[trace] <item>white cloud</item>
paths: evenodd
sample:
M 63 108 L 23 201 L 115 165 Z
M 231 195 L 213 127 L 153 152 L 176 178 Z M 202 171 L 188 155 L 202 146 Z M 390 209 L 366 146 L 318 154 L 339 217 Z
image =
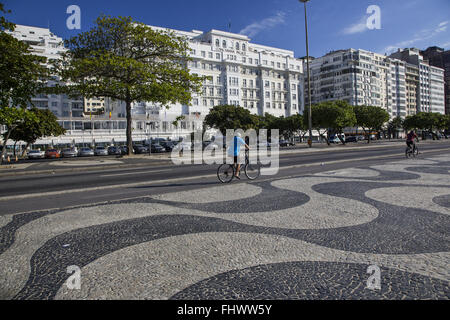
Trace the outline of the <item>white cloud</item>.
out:
M 413 45 L 422 41 L 430 39 L 441 33 L 446 31 L 448 26 L 447 26 L 450 21 L 444 21 L 440 23 L 439 22 L 438 26 L 433 29 L 424 29 L 417 33 L 416 33 L 412 39 L 406 40 L 399 42 L 394 45 L 387 46 L 384 50 L 384 52 L 389 53 L 387 54 L 391 53 L 399 48 L 403 48 L 412 46 Z
M 343 29 L 342 32 L 343 33 L 347 35 L 348 35 L 365 32 L 367 30 L 367 19 L 365 16 L 361 18 L 359 22 L 349 26 Z
M 285 23 L 285 19 L 286 15 L 284 12 L 279 12 L 273 16 L 251 24 L 247 26 L 243 29 L 240 32 L 240 34 L 246 35 L 250 37 L 254 37 L 255 36 L 259 33 L 264 30 L 270 29 L 278 25 Z

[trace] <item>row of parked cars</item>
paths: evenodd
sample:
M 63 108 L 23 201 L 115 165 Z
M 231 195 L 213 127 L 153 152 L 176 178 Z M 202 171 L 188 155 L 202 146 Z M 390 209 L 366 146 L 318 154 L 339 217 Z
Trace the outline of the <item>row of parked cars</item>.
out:
M 126 153 L 127 148 L 123 146 L 121 147 L 107 147 L 99 146 L 94 149 L 89 148 L 85 147 L 79 149 L 75 147 L 71 148 L 65 148 L 61 150 L 55 148 L 47 149 L 46 151 L 36 150 L 30 150 L 27 155 L 29 159 L 47 159 L 64 158 L 85 157 L 100 156 L 117 155 L 121 155 Z
M 128 146 L 111 146 L 107 147 L 99 146 L 93 149 L 88 147 L 78 148 L 75 147 L 71 148 L 65 148 L 61 150 L 54 148 L 49 149 L 45 151 L 37 150 L 30 150 L 27 155 L 29 159 L 48 159 L 63 158 L 86 157 L 101 156 L 120 155 L 124 155 L 128 154 Z M 146 145 L 137 144 L 133 146 L 133 154 L 146 154 L 150 152 L 155 153 L 171 152 L 176 147 L 177 143 L 170 141 L 162 141 L 158 143 L 152 143 L 150 147 Z

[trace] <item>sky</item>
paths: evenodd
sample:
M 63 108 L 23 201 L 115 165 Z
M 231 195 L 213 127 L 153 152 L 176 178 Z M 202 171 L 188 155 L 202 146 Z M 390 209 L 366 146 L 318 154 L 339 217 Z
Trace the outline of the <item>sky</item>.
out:
M 114 16 L 129 16 L 138 21 L 151 25 L 189 31 L 194 29 L 205 31 L 215 29 L 244 34 L 251 38 L 251 42 L 294 51 L 296 57 L 306 56 L 304 4 L 296 0 L 114 0 L 0 0 L 11 13 L 5 16 L 8 20 L 17 24 L 49 28 L 53 33 L 65 39 L 92 28 L 97 17 L 102 14 Z M 383 54 L 394 52 L 397 48 L 414 47 L 425 49 L 430 46 L 438 46 L 450 50 L 450 0 L 310 0 L 307 5 L 310 56 L 320 57 L 333 50 L 352 48 L 367 50 Z M 81 30 L 71 30 L 67 28 L 66 21 L 70 15 L 66 11 L 71 4 L 79 6 L 81 13 Z M 370 10 L 371 6 L 378 6 L 380 14 L 378 20 L 373 20 L 376 11 Z M 367 20 L 374 22 L 380 21 L 378 26 L 375 22 L 370 30 L 367 26 Z

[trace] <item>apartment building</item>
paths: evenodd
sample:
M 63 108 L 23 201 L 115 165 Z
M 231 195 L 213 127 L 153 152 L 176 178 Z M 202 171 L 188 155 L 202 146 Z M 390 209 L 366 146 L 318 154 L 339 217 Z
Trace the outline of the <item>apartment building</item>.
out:
M 444 70 L 430 65 L 421 56 L 418 49 L 406 49 L 387 56 L 359 49 L 349 49 L 333 51 L 320 58 L 316 58 L 310 61 L 311 75 L 311 96 L 313 104 L 333 100 L 344 100 L 353 105 L 369 105 L 381 107 L 387 111 L 391 118 L 398 117 L 404 118 L 419 112 L 433 112 L 444 113 Z M 303 59 L 305 68 L 307 60 Z M 305 97 L 307 98 L 307 89 Z
M 370 105 L 382 107 L 387 110 L 392 118 L 398 115 L 405 116 L 406 112 L 406 87 L 405 64 L 399 60 L 392 60 L 383 55 L 363 50 L 349 49 L 333 51 L 322 57 L 313 59 L 310 63 L 311 73 L 311 96 L 313 104 L 325 101 L 340 100 L 344 100 L 353 105 Z M 303 65 L 306 67 L 306 60 Z
M 413 48 L 401 49 L 391 55 L 388 57 L 402 60 L 419 68 L 419 84 L 417 100 L 417 112 L 432 112 L 445 114 L 445 102 L 444 79 L 444 70 L 441 68 L 435 67 L 429 64 L 422 55 L 419 49 Z
M 278 116 L 288 116 L 303 112 L 303 68 L 302 61 L 295 58 L 293 51 L 253 44 L 247 36 L 216 30 L 205 32 L 194 30 L 189 32 L 150 26 L 157 30 L 166 30 L 186 38 L 190 46 L 193 61 L 189 62 L 190 72 L 203 76 L 210 76 L 211 80 L 205 81 L 202 94 L 194 95 L 190 105 L 175 104 L 166 108 L 158 104 L 142 102 L 132 104 L 133 124 L 133 140 L 145 140 L 155 136 L 176 138 L 188 135 L 195 130 L 201 129 L 204 118 L 214 106 L 222 104 L 238 105 L 247 109 L 252 113 L 262 115 L 268 113 Z M 68 131 L 63 138 L 38 140 L 38 144 L 53 143 L 125 143 L 126 113 L 124 103 L 103 98 L 71 100 L 66 95 L 41 95 L 33 99 L 33 103 L 41 108 L 48 108 L 57 116 L 61 125 Z M 51 59 L 57 59 L 65 49 L 60 38 L 56 36 L 48 29 L 18 25 L 12 34 L 17 38 L 27 42 L 33 47 L 33 53 L 43 55 Z M 173 123 L 181 114 L 185 117 L 177 127 Z
M 430 47 L 425 50 L 420 52 L 426 61 L 432 66 L 444 69 L 445 95 L 445 113 L 450 115 L 450 50 L 446 50 L 446 52 L 443 48 L 435 47 Z

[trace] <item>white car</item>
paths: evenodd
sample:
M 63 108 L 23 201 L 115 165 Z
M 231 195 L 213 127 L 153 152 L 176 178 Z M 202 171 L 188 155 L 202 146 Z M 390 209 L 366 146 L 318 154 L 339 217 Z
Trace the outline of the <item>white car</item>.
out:
M 30 150 L 27 155 L 28 159 L 41 159 L 45 158 L 45 152 L 40 150 Z

